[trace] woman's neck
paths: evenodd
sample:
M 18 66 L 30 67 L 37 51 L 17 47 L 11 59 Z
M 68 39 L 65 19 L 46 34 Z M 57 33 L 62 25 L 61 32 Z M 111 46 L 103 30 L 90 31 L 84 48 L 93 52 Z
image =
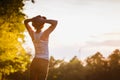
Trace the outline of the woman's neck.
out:
M 36 34 L 37 33 L 41 32 L 41 30 L 36 30 Z

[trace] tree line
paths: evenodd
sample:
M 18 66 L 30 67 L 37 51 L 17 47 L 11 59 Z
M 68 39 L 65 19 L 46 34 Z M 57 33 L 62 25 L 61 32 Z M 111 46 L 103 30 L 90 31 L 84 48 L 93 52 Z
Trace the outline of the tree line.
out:
M 120 50 L 118 49 L 114 50 L 107 58 L 103 57 L 103 55 L 99 52 L 95 53 L 93 56 L 89 57 L 83 62 L 76 57 L 78 56 L 73 57 L 69 62 L 65 62 L 64 60 L 56 60 L 52 57 L 51 56 L 50 66 L 50 70 L 48 78 L 48 80 L 120 80 Z
M 48 79 L 46 80 L 120 80 L 120 50 L 118 49 L 114 50 L 107 58 L 103 57 L 103 56 L 100 52 L 96 52 L 95 54 L 91 56 L 86 58 L 86 60 L 82 61 L 78 58 L 76 57 L 78 56 L 74 56 L 69 62 L 63 61 L 65 60 L 56 59 L 52 56 L 51 55 L 49 68 Z M 29 80 L 30 75 L 29 74 L 29 66 L 28 66 L 26 71 L 22 72 L 24 73 L 16 72 L 11 74 L 6 77 L 9 80 Z

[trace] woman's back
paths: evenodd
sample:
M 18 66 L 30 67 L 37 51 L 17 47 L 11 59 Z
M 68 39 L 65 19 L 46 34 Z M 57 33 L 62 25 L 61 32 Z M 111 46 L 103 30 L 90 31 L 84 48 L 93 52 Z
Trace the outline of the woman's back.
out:
M 35 57 L 38 58 L 47 59 L 48 61 L 49 56 L 48 45 L 48 41 L 41 40 L 41 36 L 43 35 L 43 32 L 38 32 L 40 33 L 34 33 L 33 37 L 34 37 L 32 41 L 33 41 L 34 46 L 35 50 Z

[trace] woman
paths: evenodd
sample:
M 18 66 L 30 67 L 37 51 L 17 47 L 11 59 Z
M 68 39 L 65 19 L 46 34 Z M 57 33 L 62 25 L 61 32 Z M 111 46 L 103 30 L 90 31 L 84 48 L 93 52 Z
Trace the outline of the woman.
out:
M 26 19 L 24 22 L 25 25 L 29 33 L 29 35 L 30 35 L 35 48 L 35 56 L 32 61 L 30 68 L 30 80 L 46 80 L 48 68 L 49 60 L 49 56 L 48 45 L 49 37 L 50 33 L 54 30 L 57 24 L 57 21 L 55 20 L 50 20 L 45 18 L 47 17 L 39 16 L 41 15 L 34 17 L 31 19 Z M 50 25 L 46 30 L 42 31 L 42 27 L 43 28 L 45 23 L 51 24 Z M 35 30 L 33 30 L 33 29 L 29 24 L 29 22 L 32 22 L 32 26 L 33 26 Z

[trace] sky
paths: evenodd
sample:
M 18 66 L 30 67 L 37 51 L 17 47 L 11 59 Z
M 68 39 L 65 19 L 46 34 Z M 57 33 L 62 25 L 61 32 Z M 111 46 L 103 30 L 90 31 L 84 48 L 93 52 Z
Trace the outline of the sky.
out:
M 120 49 L 120 0 L 35 0 L 35 2 L 34 4 L 29 1 L 26 1 L 24 9 L 24 13 L 29 17 L 27 18 L 31 18 L 37 15 L 47 16 L 47 19 L 53 19 L 58 20 L 58 24 L 55 30 L 51 33 L 49 43 L 49 48 L 50 56 L 54 56 L 56 59 L 60 59 L 69 60 L 75 56 L 78 56 L 79 59 L 85 60 L 87 57 L 92 55 L 96 53 L 96 52 L 100 52 L 102 53 L 104 57 L 106 57 L 110 54 L 116 49 Z M 34 48 L 31 40 L 29 36 L 26 31 L 26 39 L 25 48 L 27 48 L 27 51 L 31 52 L 31 54 L 34 54 Z

